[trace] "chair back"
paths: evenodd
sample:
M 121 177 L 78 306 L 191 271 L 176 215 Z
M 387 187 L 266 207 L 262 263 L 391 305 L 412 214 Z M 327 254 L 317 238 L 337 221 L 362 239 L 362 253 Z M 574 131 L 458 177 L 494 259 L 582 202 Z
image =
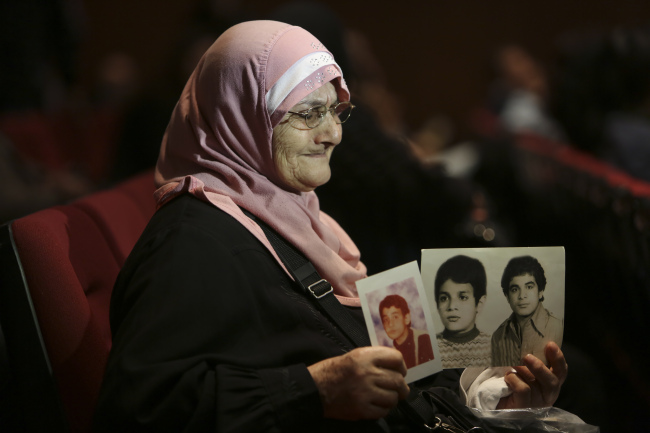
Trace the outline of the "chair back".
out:
M 22 432 L 89 432 L 93 414 L 111 344 L 109 309 L 112 288 L 120 268 L 155 210 L 153 177 L 151 172 L 146 172 L 112 188 L 89 195 L 70 204 L 52 207 L 15 220 L 0 227 L 0 258 L 2 265 L 0 276 L 0 336 L 4 336 L 4 346 L 0 348 L 0 368 L 4 352 L 8 371 L 0 375 L 0 430 Z

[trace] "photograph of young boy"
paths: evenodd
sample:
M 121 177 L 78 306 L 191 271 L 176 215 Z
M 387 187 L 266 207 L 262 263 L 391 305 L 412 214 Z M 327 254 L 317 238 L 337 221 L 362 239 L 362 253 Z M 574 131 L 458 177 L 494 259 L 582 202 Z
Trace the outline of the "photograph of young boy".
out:
M 440 350 L 443 368 L 470 367 L 486 367 L 491 365 L 491 344 L 490 335 L 479 330 L 475 324 L 477 315 L 482 311 L 486 298 L 487 275 L 483 264 L 477 259 L 462 255 L 458 255 L 450 258 L 441 265 L 436 274 L 434 285 L 434 294 L 438 312 L 445 329 L 436 335 L 438 345 Z
M 411 368 L 434 359 L 434 355 L 431 340 L 427 331 L 412 328 L 410 310 L 406 300 L 400 295 L 393 294 L 385 297 L 379 304 L 379 312 L 384 329 L 389 338 L 393 340 L 394 347 L 402 353 L 407 368 Z
M 522 357 L 530 352 L 544 362 L 546 361 L 543 349 L 548 341 L 553 341 L 561 347 L 563 331 L 563 322 L 543 306 L 544 296 L 547 281 L 543 267 L 536 258 L 529 256 L 521 256 L 510 259 L 502 274 L 501 283 L 502 290 L 513 313 L 496 329 L 492 336 L 492 366 L 511 366 L 522 365 Z

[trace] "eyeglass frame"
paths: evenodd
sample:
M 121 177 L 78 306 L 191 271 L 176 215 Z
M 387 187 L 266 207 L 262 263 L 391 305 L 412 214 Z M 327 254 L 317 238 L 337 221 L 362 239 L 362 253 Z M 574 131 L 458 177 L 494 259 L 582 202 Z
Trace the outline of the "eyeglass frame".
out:
M 352 110 L 356 107 L 349 101 L 343 101 L 331 106 L 327 109 L 322 114 L 318 111 L 316 111 L 319 117 L 318 124 L 312 127 L 307 122 L 307 117 L 313 110 L 321 107 L 325 107 L 325 105 L 318 105 L 302 111 L 300 112 L 296 112 L 288 111 L 288 113 L 302 117 L 306 126 L 310 129 L 315 129 L 321 125 L 325 116 L 330 113 L 337 124 L 343 124 L 350 118 Z M 334 117 L 335 110 L 342 104 L 349 104 L 350 108 L 350 113 L 346 119 L 341 121 L 339 117 L 338 123 Z

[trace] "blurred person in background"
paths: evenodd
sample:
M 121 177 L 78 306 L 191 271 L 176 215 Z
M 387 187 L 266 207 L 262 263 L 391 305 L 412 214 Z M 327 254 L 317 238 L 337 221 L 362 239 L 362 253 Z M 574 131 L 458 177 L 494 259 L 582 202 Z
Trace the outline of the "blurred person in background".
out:
M 635 177 L 650 181 L 650 25 L 640 27 L 620 27 L 608 32 L 585 34 L 573 34 L 565 36 L 562 44 L 558 78 L 552 91 L 553 113 L 561 123 L 572 146 L 606 160 Z
M 548 112 L 549 84 L 546 69 L 521 45 L 512 43 L 501 47 L 497 51 L 494 59 L 497 78 L 490 91 L 490 105 L 497 115 L 503 128 L 510 133 L 527 132 L 558 140 L 564 137 L 561 129 Z
M 26 0 L 18 2 L 7 1 L 0 4 L 0 52 L 3 58 L 0 73 L 0 151 L 2 155 L 0 174 L 5 187 L 0 195 L 0 217 L 4 221 L 77 197 L 93 190 L 95 183 L 83 166 L 75 159 L 76 141 L 79 136 L 74 110 L 71 110 L 77 90 L 77 62 L 78 50 L 84 30 L 84 12 L 80 0 L 56 0 L 47 2 Z

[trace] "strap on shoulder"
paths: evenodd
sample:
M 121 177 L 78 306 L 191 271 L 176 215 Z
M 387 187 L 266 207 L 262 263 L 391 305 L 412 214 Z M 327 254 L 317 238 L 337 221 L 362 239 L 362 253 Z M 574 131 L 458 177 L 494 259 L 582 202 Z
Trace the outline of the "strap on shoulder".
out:
M 366 330 L 361 328 L 358 323 L 334 295 L 332 287 L 329 282 L 322 278 L 311 262 L 298 250 L 279 235 L 265 223 L 246 210 L 242 211 L 261 227 L 269 241 L 282 261 L 302 290 L 303 294 L 316 300 L 318 305 L 321 309 L 357 347 L 370 346 L 370 341 Z

